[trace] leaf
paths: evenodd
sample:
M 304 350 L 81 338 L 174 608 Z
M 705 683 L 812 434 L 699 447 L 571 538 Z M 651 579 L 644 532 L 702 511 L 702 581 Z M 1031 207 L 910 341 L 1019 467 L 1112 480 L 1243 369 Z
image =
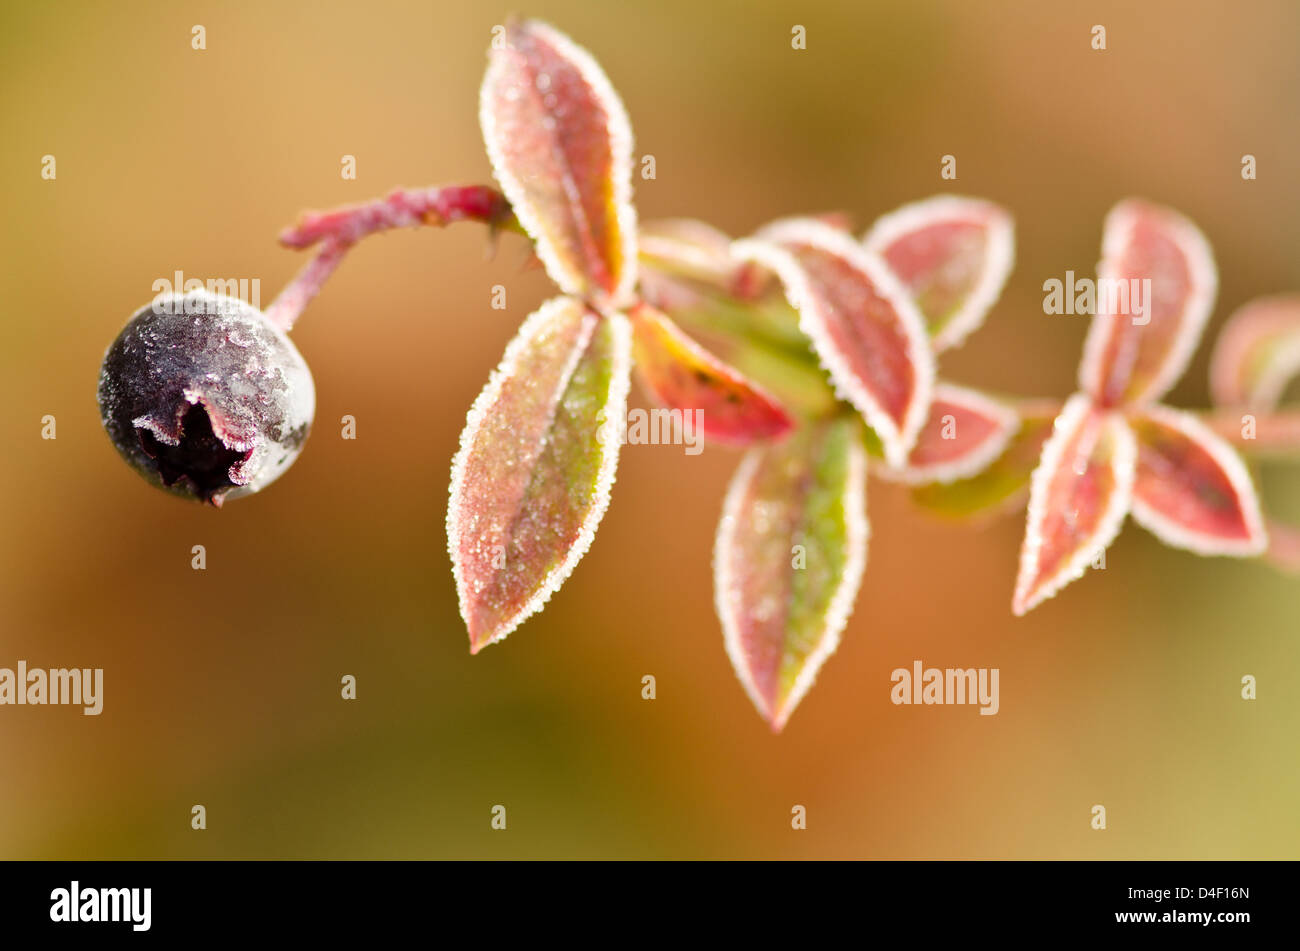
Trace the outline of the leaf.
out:
M 976 475 L 1001 456 L 1019 425 L 1019 418 L 1014 410 L 974 390 L 941 383 L 936 386 L 930 412 L 904 467 L 897 469 L 881 469 L 876 472 L 883 479 L 917 485 L 933 482 L 949 483 Z
M 672 410 L 679 410 L 696 420 L 706 438 L 725 444 L 742 445 L 783 435 L 793 427 L 793 422 L 782 406 L 764 390 L 697 344 L 662 313 L 643 303 L 629 311 L 633 322 L 635 363 L 639 377 L 656 400 Z
M 891 465 L 902 466 L 927 416 L 934 378 L 934 362 L 922 319 L 909 295 L 879 258 L 859 246 L 843 232 L 812 219 L 791 219 L 767 227 L 754 238 L 736 243 L 735 256 L 754 261 L 775 272 L 784 285 L 788 300 L 800 313 L 800 327 L 808 337 L 841 396 L 853 404 L 879 436 Z
M 642 224 L 639 233 L 638 248 L 641 259 L 668 272 L 708 282 L 726 284 L 733 280 L 740 265 L 731 255 L 731 238 L 705 222 L 693 219 L 665 219 Z
M 1021 414 L 1019 427 L 1000 456 L 978 474 L 948 483 L 932 483 L 916 487 L 912 493 L 913 502 L 935 514 L 949 518 L 962 519 L 981 514 L 992 514 L 1024 506 L 1032 474 L 1040 459 L 1043 446 L 1053 429 L 1055 413 L 1034 413 Z
M 1265 411 L 1274 409 L 1280 401 L 1286 388 L 1300 372 L 1300 296 L 1278 296 L 1252 301 L 1235 312 L 1221 331 L 1213 350 L 1210 372 L 1210 385 L 1216 404 L 1227 407 L 1246 407 Z
M 470 411 L 453 464 L 447 520 L 448 541 L 462 614 L 468 628 L 472 653 L 503 638 L 543 605 L 565 580 L 589 546 L 609 500 L 619 448 L 608 421 L 625 419 L 630 370 L 631 333 L 625 317 L 615 314 L 604 319 L 573 298 L 557 298 L 547 302 L 526 320 Z
M 824 660 L 834 651 L 851 610 L 865 565 L 868 527 L 864 509 L 866 460 L 859 443 L 859 421 L 843 418 L 800 429 L 783 443 L 749 450 L 731 481 L 717 535 L 714 554 L 715 598 L 729 656 L 742 683 L 760 713 L 778 732 L 811 685 Z
M 1217 273 L 1210 248 L 1202 234 L 1189 220 L 1172 211 L 1132 199 L 1119 203 L 1107 216 L 1097 283 L 1096 312 L 1089 329 L 1079 376 L 1081 388 L 1102 406 L 1139 405 L 1159 399 L 1179 380 L 1195 350 L 1217 294 Z M 1140 292 L 1141 309 L 1134 300 L 1133 290 Z M 1142 290 L 1149 279 L 1149 296 Z
M 1133 518 L 1167 544 L 1205 555 L 1258 556 L 1269 546 L 1256 492 L 1245 465 L 1229 445 L 1190 414 L 1156 405 L 1130 415 L 1129 423 L 1137 439 L 1138 457 L 1132 507 Z
M 971 332 L 978 328 L 1002 291 L 1014 263 L 1014 226 L 1010 214 L 991 202 L 942 194 L 904 206 L 878 219 L 864 238 L 864 246 L 881 257 L 912 294 L 927 323 L 936 353 L 960 345 Z
M 1093 407 L 1085 395 L 1077 394 L 1066 403 L 1043 450 L 1041 461 L 1032 478 L 1027 523 L 1012 611 L 1019 617 L 1079 577 L 1116 536 L 1131 502 L 1137 453 L 1134 437 L 1120 415 Z
M 636 280 L 636 215 L 631 200 L 632 135 L 625 109 L 596 60 L 563 35 L 537 20 L 507 24 L 505 45 L 492 51 L 480 96 L 480 122 L 494 172 L 521 225 L 534 240 L 538 254 L 553 280 L 567 293 L 617 304 L 627 299 Z
M 767 390 L 789 413 L 807 417 L 825 416 L 835 411 L 838 400 L 807 338 L 798 328 L 798 316 L 784 299 L 739 302 L 713 293 L 700 293 L 683 287 L 677 278 L 666 278 L 651 270 L 642 270 L 638 288 L 643 300 L 662 312 L 680 329 L 737 373 L 751 380 L 762 380 Z M 767 271 L 749 263 L 744 268 L 770 277 Z

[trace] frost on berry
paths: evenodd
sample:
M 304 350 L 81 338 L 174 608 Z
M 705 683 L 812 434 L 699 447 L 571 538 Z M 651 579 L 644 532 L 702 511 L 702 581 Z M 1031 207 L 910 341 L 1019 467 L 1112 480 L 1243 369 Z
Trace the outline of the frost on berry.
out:
M 1208 242 L 1190 221 L 1173 211 L 1132 199 L 1119 203 L 1106 217 L 1098 276 L 1097 310 L 1090 326 L 1079 376 L 1081 389 L 1101 405 L 1140 404 L 1160 399 L 1181 377 L 1199 341 L 1217 293 L 1217 273 Z M 1149 279 L 1149 296 L 1140 315 L 1133 299 L 1134 290 L 1146 296 L 1142 289 Z
M 630 123 L 620 100 L 594 58 L 554 29 L 534 20 L 507 25 L 505 46 L 492 50 L 480 97 L 480 123 L 495 175 L 552 279 L 567 293 L 601 302 L 625 303 L 636 280 L 636 214 L 631 202 L 632 142 Z
M 886 479 L 912 484 L 935 482 L 948 483 L 977 474 L 1001 456 L 1019 425 L 1019 418 L 1013 410 L 974 390 L 945 383 L 936 385 L 929 415 L 903 467 L 896 469 L 877 469 L 877 474 Z
M 839 393 L 862 413 L 882 444 L 889 463 L 902 467 L 928 414 L 934 378 L 934 360 L 922 318 L 906 290 L 878 257 L 862 248 L 845 233 L 814 219 L 791 219 L 768 226 L 751 239 L 738 242 L 733 250 L 738 257 L 753 261 L 777 273 L 791 305 L 799 312 L 800 324 Z
M 1026 527 L 1013 603 L 1014 614 L 1022 615 L 1079 577 L 1120 531 L 1132 497 L 1137 452 L 1133 434 L 1118 413 L 1095 407 L 1084 395 L 1075 395 L 1066 403 L 1043 450 L 1040 464 L 1033 474 Z
M 296 458 L 310 430 L 316 397 L 310 371 L 296 347 L 256 309 L 234 298 L 200 291 L 184 295 L 164 295 L 134 314 L 105 354 L 97 390 L 103 425 L 118 451 L 135 469 L 156 485 L 213 505 L 260 490 L 280 476 Z
M 716 606 L 724 631 L 726 647 L 736 673 L 761 715 L 779 731 L 813 682 L 821 665 L 835 649 L 851 611 L 865 565 L 869 525 L 864 511 L 866 458 L 861 446 L 858 420 L 842 418 L 836 421 L 804 427 L 782 443 L 749 450 L 731 481 L 715 541 L 714 572 Z
M 1009 213 L 987 201 L 944 195 L 906 205 L 878 219 L 864 238 L 865 248 L 881 256 L 913 296 L 926 321 L 936 353 L 958 345 L 979 326 L 1001 292 L 1014 262 L 1014 227 Z
M 762 388 L 697 344 L 664 314 L 643 303 L 628 311 L 633 325 L 635 366 L 639 378 L 656 401 L 672 409 L 698 410 L 703 436 L 725 444 L 742 445 L 783 435 L 795 425 L 779 402 Z
M 580 300 L 556 297 L 529 317 L 508 347 L 502 361 L 471 408 L 452 467 L 447 533 L 462 615 L 467 624 L 472 652 L 505 637 L 526 618 L 539 610 L 566 579 L 589 546 L 609 501 L 619 447 L 617 422 L 625 418 L 630 374 L 631 333 L 626 318 L 617 314 L 602 318 Z
M 1222 406 L 1270 410 L 1276 407 L 1288 385 L 1300 372 L 1300 296 L 1290 295 L 1257 299 L 1243 306 L 1231 316 L 1215 343 L 1210 370 L 1210 386 L 1215 402 Z
M 1192 415 L 1158 406 L 1131 413 L 1129 421 L 1137 439 L 1138 455 L 1132 506 L 1133 517 L 1165 543 L 1206 555 L 1256 556 L 1268 547 L 1256 491 L 1244 464 L 1228 444 Z

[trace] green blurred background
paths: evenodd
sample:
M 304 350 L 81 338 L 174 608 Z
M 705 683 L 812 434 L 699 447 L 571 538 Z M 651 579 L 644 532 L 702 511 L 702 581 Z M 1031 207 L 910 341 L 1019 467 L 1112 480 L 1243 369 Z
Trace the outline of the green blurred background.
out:
M 880 857 L 907 858 L 1296 857 L 1300 839 L 1298 583 L 1263 566 L 1173 552 L 1130 524 L 1098 571 L 1020 621 L 1008 609 L 1022 525 L 1016 517 L 970 529 L 919 514 L 900 489 L 872 482 L 869 570 L 843 641 L 782 736 L 769 733 L 731 672 L 711 603 L 710 546 L 734 452 L 630 445 L 597 543 L 544 613 L 474 659 L 457 613 L 443 530 L 448 466 L 467 409 L 520 321 L 551 289 L 510 235 L 490 259 L 481 228 L 394 233 L 361 244 L 294 332 L 319 388 L 317 428 L 294 469 L 266 492 L 214 512 L 152 491 L 120 462 L 100 428 L 93 392 L 102 351 L 162 276 L 261 278 L 264 305 L 305 260 L 274 241 L 299 212 L 382 194 L 394 186 L 488 180 L 476 104 L 491 28 L 513 10 L 452 2 L 5 4 L 0 13 L 0 165 L 6 215 L 0 233 L 2 501 L 0 665 L 105 667 L 105 713 L 96 719 L 62 707 L 0 707 L 0 856 L 27 858 L 196 857 Z M 1294 3 L 716 3 L 542 3 L 513 11 L 547 18 L 599 58 L 630 109 L 640 154 L 655 154 L 658 177 L 635 188 L 643 218 L 696 214 L 737 235 L 781 214 L 846 209 L 862 229 L 880 212 L 942 190 L 1001 201 L 1017 217 L 1018 265 L 986 328 L 942 363 L 945 378 L 1009 392 L 1062 396 L 1071 391 L 1085 323 L 1042 314 L 1042 281 L 1094 269 L 1105 210 L 1130 193 L 1179 207 L 1205 229 L 1223 278 L 1210 336 L 1236 306 L 1257 295 L 1300 288 L 1299 11 Z M 1002 709 L 891 706 L 889 671 L 919 659 L 928 665 L 1000 667 Z M 1294 471 L 1265 472 L 1269 509 L 1300 517 Z M 1205 346 L 1171 402 L 1205 405 Z M 939 180 L 941 155 L 957 156 L 958 181 Z M 1258 677 L 1259 700 L 1239 699 L 1242 675 Z M 1258 181 L 1240 179 L 1242 154 L 1257 155 Z M 339 699 L 342 675 L 358 678 L 358 701 Z M 1108 830 L 1089 828 L 1092 804 L 1108 807 Z M 508 807 L 508 831 L 490 829 L 492 805 Z M 808 830 L 790 830 L 792 805 L 808 807 Z M 57 416 L 58 440 L 40 440 L 42 415 Z M 489 308 L 494 283 L 508 287 L 508 310 Z M 358 180 L 340 179 L 342 155 L 357 156 Z M 56 155 L 58 180 L 40 179 L 42 155 Z M 190 569 L 192 545 L 206 545 L 208 570 Z M 340 439 L 341 415 L 357 417 L 358 439 Z M 190 830 L 194 803 L 206 805 L 208 830 Z M 1092 25 L 1107 27 L 1108 50 L 1090 49 Z M 807 27 L 808 50 L 791 50 L 792 25 Z M 641 700 L 642 675 L 657 677 L 658 700 Z M 206 26 L 207 50 L 191 50 L 192 25 Z

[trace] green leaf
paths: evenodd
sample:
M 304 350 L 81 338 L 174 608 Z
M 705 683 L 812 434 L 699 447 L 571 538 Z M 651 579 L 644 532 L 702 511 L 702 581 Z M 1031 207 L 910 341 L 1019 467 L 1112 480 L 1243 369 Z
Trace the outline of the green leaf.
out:
M 860 444 L 860 420 L 849 417 L 802 428 L 782 443 L 752 450 L 745 456 L 730 485 L 716 539 L 714 558 L 715 596 L 728 654 L 742 683 L 761 715 L 779 731 L 811 685 L 822 663 L 834 650 L 851 611 L 865 565 L 868 527 L 864 509 L 866 458 Z
M 527 617 L 540 610 L 585 553 L 608 504 L 619 448 L 614 422 L 625 419 L 630 373 L 631 332 L 626 318 L 618 314 L 603 318 L 572 297 L 551 299 L 527 319 L 469 413 L 453 465 L 447 521 L 448 541 L 461 609 L 468 628 L 472 653 L 506 636 Z

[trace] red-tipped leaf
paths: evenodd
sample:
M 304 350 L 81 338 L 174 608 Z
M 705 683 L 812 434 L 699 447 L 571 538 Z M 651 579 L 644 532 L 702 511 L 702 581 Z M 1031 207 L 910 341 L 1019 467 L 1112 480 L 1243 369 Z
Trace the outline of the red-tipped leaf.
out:
M 1257 556 L 1265 551 L 1268 544 L 1256 492 L 1246 467 L 1230 446 L 1192 415 L 1157 405 L 1130 414 L 1129 423 L 1137 439 L 1138 457 L 1132 507 L 1133 518 L 1167 544 L 1205 555 Z
M 811 685 L 821 665 L 834 650 L 851 610 L 865 565 L 868 528 L 864 509 L 866 460 L 856 420 L 841 420 L 802 428 L 783 443 L 749 450 L 731 482 L 716 538 L 714 556 L 715 599 L 730 660 L 752 701 L 774 730 L 780 730 Z
M 759 386 L 694 342 L 669 317 L 641 302 L 628 313 L 633 322 L 635 367 L 639 378 L 655 400 L 670 409 L 692 414 L 706 438 L 721 443 L 740 446 L 781 436 L 793 428 L 793 421 L 778 401 Z
M 1209 245 L 1197 227 L 1178 213 L 1137 200 L 1126 200 L 1107 214 L 1096 291 L 1096 313 L 1091 323 L 1080 368 L 1080 387 L 1103 406 L 1139 405 L 1160 399 L 1181 377 L 1198 344 L 1217 292 L 1217 273 Z
M 608 422 L 625 418 L 630 372 L 631 333 L 625 317 L 615 314 L 604 319 L 573 298 L 551 299 L 526 320 L 470 411 L 452 467 L 447 534 L 462 615 L 467 624 L 472 652 L 505 637 L 527 617 L 540 610 L 585 553 L 608 504 L 619 448 Z
M 878 257 L 862 248 L 843 232 L 814 219 L 791 219 L 767 227 L 754 238 L 738 242 L 733 249 L 738 257 L 754 261 L 778 274 L 790 303 L 799 312 L 801 325 L 841 397 L 854 404 L 878 436 L 891 465 L 902 466 L 927 417 L 934 379 L 934 360 L 921 316 L 907 291 Z
M 1014 225 L 1008 212 L 990 202 L 956 196 L 940 195 L 904 206 L 878 219 L 864 238 L 864 246 L 880 255 L 913 295 L 929 329 L 936 353 L 961 344 L 981 323 L 1000 294 L 1014 263 Z
M 1027 522 L 1013 602 L 1014 614 L 1022 615 L 1081 575 L 1117 535 L 1130 504 L 1136 463 L 1136 447 L 1133 435 L 1120 414 L 1097 408 L 1081 393 L 1067 401 L 1043 450 L 1041 461 L 1032 478 Z
M 503 45 L 492 50 L 480 97 L 480 120 L 492 168 L 521 225 L 535 241 L 538 255 L 552 278 L 567 293 L 615 303 L 625 302 L 636 280 L 636 220 L 631 198 L 632 136 L 625 109 L 597 62 L 585 51 L 551 27 L 533 20 L 508 24 Z

